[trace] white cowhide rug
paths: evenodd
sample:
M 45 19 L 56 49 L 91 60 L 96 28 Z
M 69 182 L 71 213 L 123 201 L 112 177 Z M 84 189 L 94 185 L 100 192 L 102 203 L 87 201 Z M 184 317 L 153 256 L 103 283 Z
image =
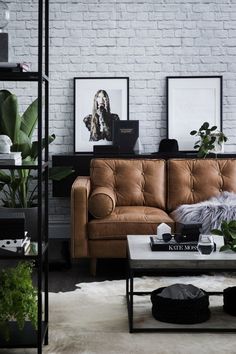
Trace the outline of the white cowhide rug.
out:
M 225 354 L 236 354 L 236 334 L 232 333 L 139 333 L 129 334 L 128 327 L 127 312 L 125 294 L 125 280 L 99 282 L 78 284 L 75 291 L 63 293 L 50 293 L 50 322 L 49 345 L 44 347 L 43 353 L 52 354 L 126 354 L 210 354 L 214 353 Z M 190 283 L 209 291 L 210 290 L 220 291 L 226 287 L 236 285 L 236 274 L 233 276 L 225 275 L 211 275 L 171 277 L 145 277 L 136 279 L 137 289 L 150 290 L 175 283 Z M 137 297 L 138 321 L 142 326 L 144 319 L 152 321 L 150 313 L 150 304 L 148 298 Z M 222 310 L 222 297 L 210 297 L 211 305 L 215 304 L 216 312 Z M 37 353 L 33 349 L 24 350 L 0 350 L 2 354 L 25 353 Z M 236 327 L 236 318 L 229 316 L 230 320 L 235 320 Z

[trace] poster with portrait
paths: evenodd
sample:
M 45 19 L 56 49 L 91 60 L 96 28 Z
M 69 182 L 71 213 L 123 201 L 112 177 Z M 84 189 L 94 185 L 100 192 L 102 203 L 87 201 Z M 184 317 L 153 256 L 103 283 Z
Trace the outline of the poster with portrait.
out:
M 92 152 L 94 145 L 112 145 L 112 128 L 114 124 L 114 121 L 129 119 L 129 77 L 110 77 L 106 78 L 96 77 L 83 78 L 76 77 L 74 80 L 74 99 L 75 107 L 74 112 L 75 116 L 74 123 L 74 152 Z

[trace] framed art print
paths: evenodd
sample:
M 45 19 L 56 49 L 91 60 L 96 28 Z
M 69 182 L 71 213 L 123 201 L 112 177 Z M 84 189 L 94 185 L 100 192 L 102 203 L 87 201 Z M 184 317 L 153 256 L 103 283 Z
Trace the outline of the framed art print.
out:
M 92 152 L 94 145 L 111 145 L 113 133 L 112 128 L 115 121 L 129 119 L 129 77 L 91 77 L 87 78 L 77 77 L 74 80 L 74 102 L 75 106 L 74 111 L 75 115 L 74 124 L 74 148 L 75 152 Z
M 198 130 L 201 125 L 205 122 L 215 126 L 222 132 L 222 76 L 194 76 L 192 77 L 167 77 L 167 121 L 168 139 L 175 139 L 178 141 L 179 149 L 183 151 L 192 150 L 195 142 L 193 138 L 189 133 L 193 130 Z

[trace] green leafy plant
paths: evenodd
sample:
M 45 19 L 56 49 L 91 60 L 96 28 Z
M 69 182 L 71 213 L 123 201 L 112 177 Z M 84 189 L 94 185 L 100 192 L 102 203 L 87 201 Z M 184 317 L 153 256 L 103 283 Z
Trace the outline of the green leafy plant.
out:
M 20 330 L 24 328 L 25 321 L 30 320 L 34 328 L 37 329 L 37 291 L 32 282 L 32 278 L 33 262 L 19 262 L 16 267 L 7 268 L 0 271 L 0 331 L 5 340 L 10 340 L 10 334 L 9 321 L 16 321 Z
M 224 243 L 225 243 L 220 249 L 220 251 L 231 250 L 235 252 L 236 252 L 236 220 L 226 221 L 225 220 L 221 222 L 220 231 L 219 229 L 215 229 L 211 230 L 211 233 L 215 235 L 219 235 L 224 237 Z
M 8 90 L 0 90 L 0 134 L 9 136 L 13 144 L 11 148 L 11 152 L 20 151 L 22 156 L 22 164 L 27 165 L 34 165 L 36 164 L 39 152 L 39 141 L 32 141 L 32 140 L 38 120 L 38 101 L 37 99 L 33 101 L 22 115 L 19 114 L 19 107 L 17 97 Z M 3 196 L 2 200 L 3 206 L 15 208 L 15 207 L 26 208 L 37 205 L 38 198 L 36 190 L 38 188 L 32 183 L 35 178 L 34 172 L 30 169 L 23 169 L 7 171 L 3 170 L 0 171 L 0 190 Z M 73 172 L 71 168 L 58 167 L 60 168 L 50 170 L 50 178 L 57 180 L 64 178 Z M 49 144 L 55 140 L 55 135 L 53 134 L 48 137 Z M 42 148 L 45 148 L 45 138 L 42 141 Z
M 198 149 L 198 157 L 206 157 L 208 153 L 216 148 L 216 143 L 220 146 L 223 146 L 221 145 L 229 139 L 223 134 L 225 133 L 218 131 L 217 130 L 217 126 L 212 126 L 211 128 L 208 122 L 204 122 L 197 132 L 197 130 L 190 131 L 190 135 L 197 136 L 200 138 L 194 145 L 194 149 Z

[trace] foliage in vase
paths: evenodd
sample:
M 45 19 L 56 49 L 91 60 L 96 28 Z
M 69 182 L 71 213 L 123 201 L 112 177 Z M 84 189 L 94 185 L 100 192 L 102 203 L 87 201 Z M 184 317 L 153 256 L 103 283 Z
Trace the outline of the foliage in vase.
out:
M 16 267 L 7 268 L 0 271 L 0 332 L 7 342 L 10 338 L 10 334 L 9 321 L 16 321 L 20 330 L 24 328 L 25 321 L 30 320 L 34 328 L 37 329 L 37 291 L 32 282 L 32 278 L 33 262 L 19 262 Z
M 227 221 L 223 220 L 220 226 L 220 229 L 215 229 L 211 230 L 211 233 L 215 235 L 223 236 L 224 238 L 224 243 L 225 243 L 220 249 L 220 251 L 232 250 L 232 251 L 236 252 L 236 220 Z
M 217 130 L 217 126 L 212 126 L 211 128 L 208 122 L 204 122 L 198 131 L 194 130 L 190 132 L 190 135 L 199 137 L 199 140 L 195 142 L 194 149 L 198 149 L 198 157 L 202 157 L 205 158 L 208 154 L 210 151 L 214 151 L 216 147 L 216 145 L 222 146 L 222 144 L 228 140 L 224 133 Z

